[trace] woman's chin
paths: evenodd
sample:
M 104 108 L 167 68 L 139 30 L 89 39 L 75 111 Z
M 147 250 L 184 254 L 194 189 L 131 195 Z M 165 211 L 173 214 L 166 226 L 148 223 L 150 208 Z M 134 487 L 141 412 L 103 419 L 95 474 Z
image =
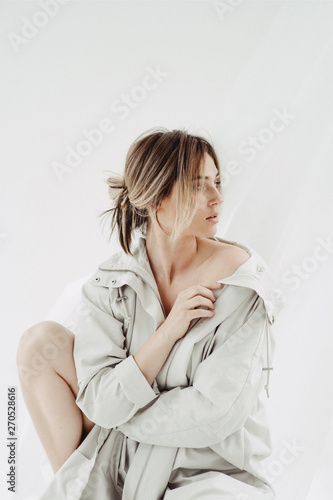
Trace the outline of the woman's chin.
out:
M 195 236 L 203 238 L 209 238 L 215 236 L 217 232 L 217 225 L 212 225 L 210 228 L 206 228 L 196 233 Z

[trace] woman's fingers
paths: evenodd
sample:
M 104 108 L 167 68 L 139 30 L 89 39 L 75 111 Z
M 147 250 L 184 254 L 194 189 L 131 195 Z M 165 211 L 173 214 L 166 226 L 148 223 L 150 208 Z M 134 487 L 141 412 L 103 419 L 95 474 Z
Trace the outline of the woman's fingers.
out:
M 170 336 L 174 337 L 176 340 L 184 336 L 192 319 L 200 317 L 212 317 L 214 314 L 214 307 L 215 297 L 212 290 L 221 288 L 222 284 L 217 282 L 211 282 L 204 285 L 200 284 L 194 285 L 184 290 L 179 293 L 168 316 L 164 322 L 169 326 Z M 205 306 L 209 309 L 195 309 L 201 306 Z
M 186 289 L 181 292 L 187 300 L 188 300 L 196 296 L 201 296 L 199 295 L 206 297 L 212 301 L 215 302 L 215 297 L 213 292 L 210 288 L 218 289 L 221 288 L 222 284 L 221 283 L 213 282 L 214 283 L 209 283 L 206 285 L 200 285 L 202 284 L 195 285 Z
M 205 309 L 197 308 L 199 309 L 194 309 L 190 311 L 191 319 L 193 319 L 203 317 L 211 317 L 215 315 L 214 310 L 210 309 Z
M 195 308 L 201 306 L 206 306 L 212 309 L 213 308 L 215 308 L 215 306 L 213 302 L 215 301 L 215 296 L 213 301 L 209 298 L 203 297 L 199 295 L 198 295 L 188 300 L 188 304 L 190 308 Z

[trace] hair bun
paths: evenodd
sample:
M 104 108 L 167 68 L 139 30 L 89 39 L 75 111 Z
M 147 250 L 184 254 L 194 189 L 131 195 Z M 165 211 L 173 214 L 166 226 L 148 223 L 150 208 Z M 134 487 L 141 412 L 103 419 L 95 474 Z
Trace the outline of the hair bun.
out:
M 111 199 L 115 201 L 119 199 L 119 197 L 127 197 L 128 195 L 128 189 L 125 183 L 124 177 L 122 176 L 116 176 L 114 175 L 107 178 L 106 182 L 108 186 L 108 193 Z

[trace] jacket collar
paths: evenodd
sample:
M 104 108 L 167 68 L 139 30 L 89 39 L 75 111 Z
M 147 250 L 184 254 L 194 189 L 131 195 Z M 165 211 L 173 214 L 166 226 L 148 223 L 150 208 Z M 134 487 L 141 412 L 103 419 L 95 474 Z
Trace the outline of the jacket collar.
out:
M 236 241 L 227 240 L 215 235 L 212 239 L 241 247 L 250 254 L 250 258 L 243 264 L 230 276 L 216 281 L 226 284 L 250 288 L 256 291 L 259 296 L 263 299 L 270 324 L 274 323 L 277 308 L 272 300 L 275 283 L 272 275 L 267 264 L 261 256 L 252 248 Z M 137 276 L 147 283 L 155 292 L 159 297 L 159 292 L 157 286 L 149 261 L 146 249 L 146 237 L 144 232 L 139 229 L 135 229 L 132 234 L 132 241 L 131 248 L 133 255 L 128 255 L 122 250 L 114 254 L 107 260 L 103 262 L 99 265 L 99 269 L 111 271 L 126 271 L 125 276 L 122 272 L 121 284 L 129 283 Z M 221 289 L 216 296 L 217 297 L 222 291 Z

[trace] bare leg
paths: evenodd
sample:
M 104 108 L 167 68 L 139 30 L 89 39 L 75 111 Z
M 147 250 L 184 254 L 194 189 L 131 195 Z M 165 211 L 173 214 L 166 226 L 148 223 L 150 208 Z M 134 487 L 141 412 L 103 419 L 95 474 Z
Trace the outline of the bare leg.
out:
M 77 379 L 73 356 L 74 334 L 62 325 L 53 321 L 42 321 L 28 329 L 21 337 L 17 353 L 17 363 L 23 396 L 28 410 L 39 437 L 55 473 L 79 445 L 94 425 L 81 411 L 75 401 L 78 392 Z

